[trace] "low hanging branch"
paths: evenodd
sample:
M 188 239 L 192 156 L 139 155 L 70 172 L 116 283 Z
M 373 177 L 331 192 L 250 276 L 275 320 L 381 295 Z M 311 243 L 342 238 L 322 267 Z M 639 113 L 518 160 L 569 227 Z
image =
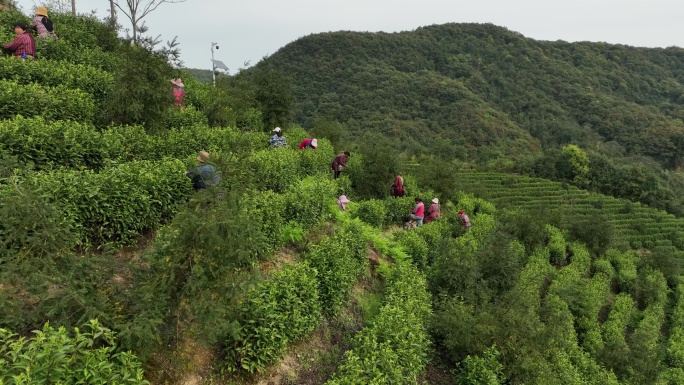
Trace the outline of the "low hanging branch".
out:
M 118 0 L 115 4 L 118 9 L 129 19 L 132 25 L 133 41 L 137 44 L 139 41 L 138 32 L 141 26 L 140 22 L 149 14 L 156 10 L 160 6 L 165 3 L 172 4 L 185 2 L 187 0 L 125 0 L 125 7 L 120 6 Z

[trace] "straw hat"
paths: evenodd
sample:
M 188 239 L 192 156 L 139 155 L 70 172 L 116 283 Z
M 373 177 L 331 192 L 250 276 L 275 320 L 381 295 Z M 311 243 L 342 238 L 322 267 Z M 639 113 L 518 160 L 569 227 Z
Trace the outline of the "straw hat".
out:
M 338 202 L 341 204 L 350 203 L 351 201 L 345 196 L 347 195 L 341 195 L 339 198 Z
M 439 202 L 438 198 L 434 198 L 433 200 L 432 198 L 432 203 L 438 204 Z
M 48 12 L 46 7 L 37 7 L 36 11 L 36 15 L 48 17 Z
M 170 82 L 178 87 L 184 87 L 184 85 L 181 79 L 179 78 L 178 78 L 170 80 L 172 81 Z
M 196 158 L 198 162 L 203 163 L 207 161 L 209 159 L 210 155 L 209 153 L 205 151 L 201 151 L 197 157 L 198 158 Z
M 314 138 L 313 140 L 312 138 L 311 145 L 311 146 L 315 148 L 316 146 L 317 148 L 318 142 L 316 138 Z

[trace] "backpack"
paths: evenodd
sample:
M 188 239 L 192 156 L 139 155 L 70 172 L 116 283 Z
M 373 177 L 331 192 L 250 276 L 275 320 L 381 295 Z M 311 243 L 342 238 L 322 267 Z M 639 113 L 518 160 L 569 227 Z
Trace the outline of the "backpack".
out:
M 52 21 L 48 18 L 47 17 L 43 17 L 41 20 L 42 24 L 44 25 L 46 29 L 49 33 L 53 33 L 54 31 L 54 25 Z

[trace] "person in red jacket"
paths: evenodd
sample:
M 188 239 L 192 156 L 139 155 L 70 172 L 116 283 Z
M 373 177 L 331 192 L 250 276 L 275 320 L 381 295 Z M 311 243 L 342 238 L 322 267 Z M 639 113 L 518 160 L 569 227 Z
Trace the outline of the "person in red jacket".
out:
M 332 168 L 334 175 L 334 179 L 337 179 L 344 168 L 348 167 L 347 166 L 346 162 L 350 154 L 347 150 L 345 152 L 339 155 L 333 160 L 332 164 Z
M 416 225 L 420 227 L 423 223 L 424 219 L 425 208 L 421 198 L 416 196 L 415 201 L 416 204 L 412 211 L 410 216 L 412 220 L 416 221 Z
M 391 189 L 391 196 L 396 197 L 403 197 L 405 193 L 403 185 L 404 183 L 403 177 L 397 175 Z
M 434 198 L 428 210 L 428 214 L 424 221 L 426 224 L 431 222 L 441 217 L 441 207 L 440 207 L 438 198 Z
M 306 148 L 310 148 L 315 150 L 317 147 L 318 143 L 316 138 L 309 138 L 307 139 L 306 139 L 300 143 L 299 148 L 301 150 Z

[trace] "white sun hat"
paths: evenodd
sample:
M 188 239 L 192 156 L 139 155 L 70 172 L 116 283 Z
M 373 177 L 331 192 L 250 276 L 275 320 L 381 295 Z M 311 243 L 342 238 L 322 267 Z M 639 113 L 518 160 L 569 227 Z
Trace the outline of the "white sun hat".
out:
M 432 203 L 438 204 L 439 202 L 438 198 L 434 198 L 433 200 L 432 198 Z
M 277 127 L 273 129 L 273 132 L 277 133 L 282 131 L 280 127 Z

